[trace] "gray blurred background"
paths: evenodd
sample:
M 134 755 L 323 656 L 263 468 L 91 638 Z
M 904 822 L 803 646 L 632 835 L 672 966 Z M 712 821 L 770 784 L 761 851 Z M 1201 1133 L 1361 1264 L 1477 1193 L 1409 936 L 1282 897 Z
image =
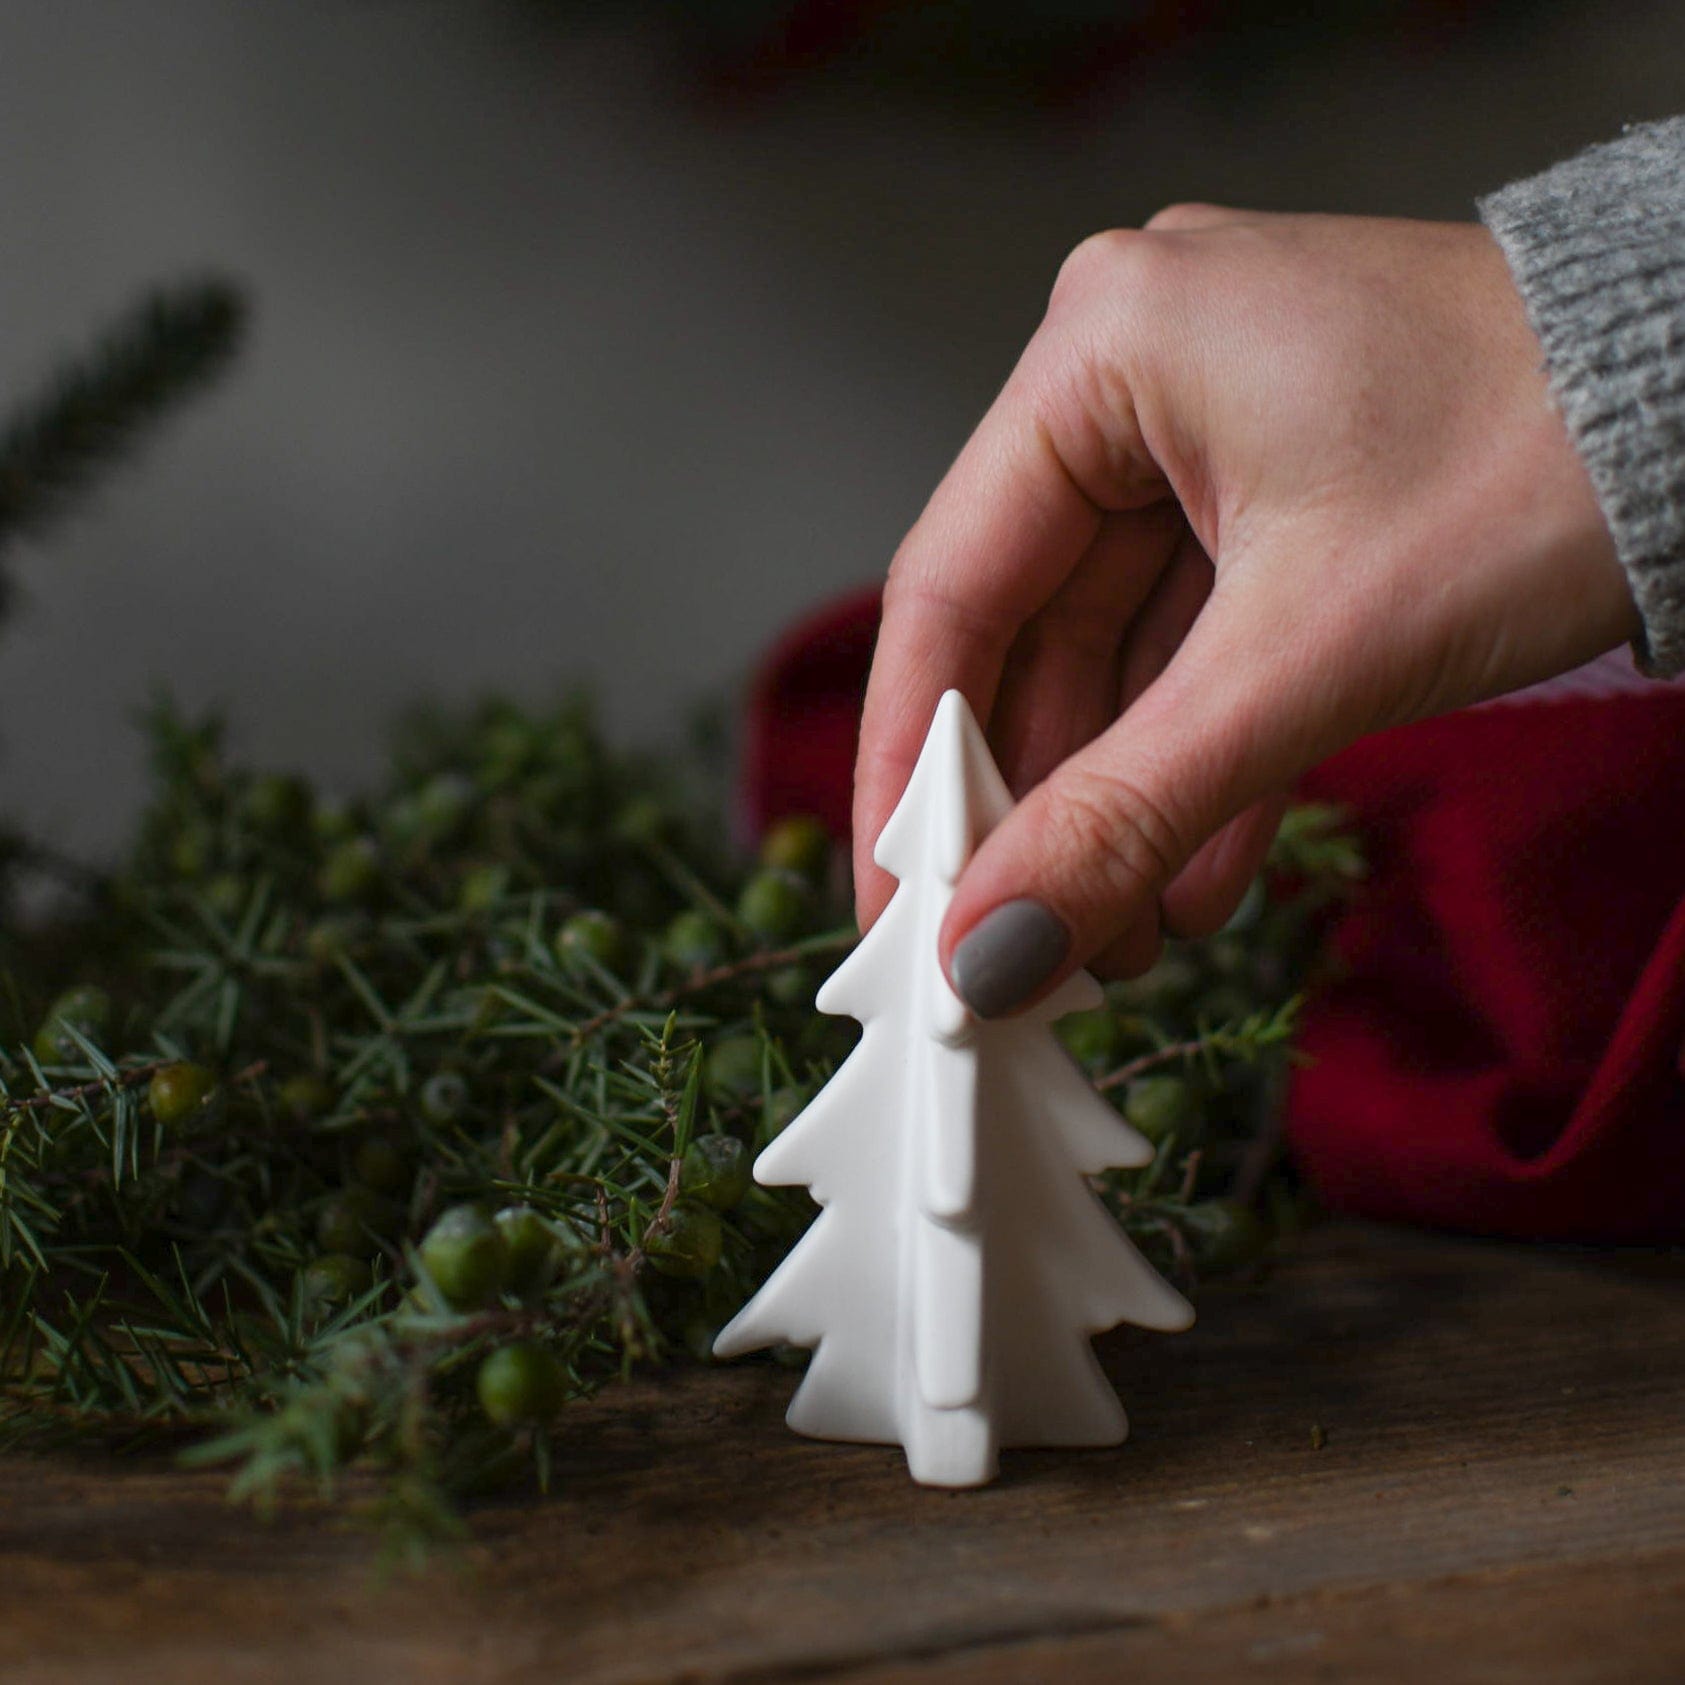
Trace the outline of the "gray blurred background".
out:
M 146 282 L 210 264 L 250 282 L 260 314 L 236 375 L 42 549 L 16 559 L 27 601 L 0 643 L 0 807 L 68 848 L 111 847 L 140 795 L 142 767 L 129 717 L 159 677 L 190 702 L 225 701 L 252 756 L 351 786 L 374 769 L 391 715 L 419 694 L 465 695 L 496 685 L 536 698 L 574 677 L 594 678 L 618 733 L 659 740 L 696 696 L 733 687 L 769 634 L 828 593 L 874 577 L 1034 326 L 1061 256 L 1084 234 L 1189 196 L 1269 207 L 1469 216 L 1473 195 L 1637 120 L 1685 109 L 1685 15 L 1677 2 L 1483 6 L 1320 8 L 1344 26 L 1254 27 L 1108 52 L 1100 74 L 990 75 L 1026 47 L 1024 29 L 972 33 L 956 69 L 916 33 L 785 55 L 771 75 L 743 42 L 650 7 L 416 0 L 248 3 L 219 0 L 0 0 L 0 408 Z

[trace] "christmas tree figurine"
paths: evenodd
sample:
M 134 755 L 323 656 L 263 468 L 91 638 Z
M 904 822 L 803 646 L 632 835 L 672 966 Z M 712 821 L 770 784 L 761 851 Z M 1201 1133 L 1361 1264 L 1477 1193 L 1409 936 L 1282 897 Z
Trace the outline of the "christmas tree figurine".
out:
M 1106 1446 L 1124 1439 L 1128 1421 L 1091 1348 L 1091 1335 L 1122 1322 L 1171 1331 L 1191 1323 L 1191 1306 L 1137 1253 L 1085 1179 L 1105 1169 L 1149 1163 L 1153 1150 L 1095 1090 L 1050 1029 L 1053 1019 L 1100 1001 L 1098 985 L 1080 972 L 1030 1012 L 1004 1021 L 978 1021 L 950 987 L 937 959 L 938 932 L 958 877 L 981 840 L 1012 804 L 966 701 L 954 690 L 942 698 L 903 798 L 879 837 L 874 858 L 901 883 L 878 923 L 817 994 L 819 1010 L 861 1020 L 863 1039 L 829 1084 L 759 1157 L 754 1174 L 763 1185 L 806 1185 L 823 1210 L 794 1250 L 715 1342 L 722 1357 L 781 1342 L 815 1349 L 786 1419 L 795 1431 L 818 1438 L 903 1444 L 914 1479 L 938 1486 L 980 1485 L 995 1476 L 1000 1446 Z

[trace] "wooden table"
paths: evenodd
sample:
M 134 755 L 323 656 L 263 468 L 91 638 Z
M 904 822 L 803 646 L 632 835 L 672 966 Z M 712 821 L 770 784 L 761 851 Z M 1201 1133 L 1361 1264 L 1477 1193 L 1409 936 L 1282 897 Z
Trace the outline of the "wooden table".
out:
M 1451 1681 L 1685 1681 L 1685 1256 L 1598 1256 L 1331 1227 L 1312 1235 L 1260 1285 L 1207 1292 L 1192 1334 L 1101 1342 L 1135 1422 L 1131 1442 L 1113 1452 L 1009 1455 L 999 1485 L 958 1495 L 911 1487 L 897 1452 L 804 1443 L 780 1426 L 792 1373 L 753 1364 L 635 1384 L 578 1411 L 554 1498 L 485 1511 L 463 1561 L 424 1580 L 373 1586 L 368 1541 L 304 1507 L 267 1528 L 222 1504 L 220 1481 L 153 1461 L 15 1460 L 0 1466 L 0 1679 L 7 1681 L 241 1682 L 722 1681 L 970 1682 Z

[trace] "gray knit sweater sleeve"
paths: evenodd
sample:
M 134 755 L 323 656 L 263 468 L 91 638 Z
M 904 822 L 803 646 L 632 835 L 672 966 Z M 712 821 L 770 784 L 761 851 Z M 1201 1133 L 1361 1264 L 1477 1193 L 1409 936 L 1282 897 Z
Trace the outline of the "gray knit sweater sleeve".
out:
M 1479 201 L 1479 212 L 1507 258 L 1544 351 L 1552 390 L 1592 481 L 1644 624 L 1635 648 L 1641 668 L 1658 677 L 1685 672 L 1685 117 L 1645 125 Z

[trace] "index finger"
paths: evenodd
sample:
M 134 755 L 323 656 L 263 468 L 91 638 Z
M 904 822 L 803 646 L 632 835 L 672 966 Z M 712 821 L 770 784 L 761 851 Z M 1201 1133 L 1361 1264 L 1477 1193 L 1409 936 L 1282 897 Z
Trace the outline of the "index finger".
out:
M 1008 652 L 1021 626 L 1049 601 L 1092 543 L 1107 510 L 1144 501 L 1140 481 L 1157 478 L 1130 414 L 1121 454 L 1135 458 L 1130 487 L 1108 486 L 1096 459 L 1116 464 L 1120 447 L 1106 442 L 1118 419 L 1088 415 L 1084 355 L 1062 335 L 1056 340 L 1044 325 L 894 557 L 884 595 L 883 619 L 867 690 L 855 776 L 853 836 L 857 917 L 864 931 L 893 894 L 894 882 L 871 858 L 878 835 L 901 796 L 942 693 L 959 688 L 986 730 Z

